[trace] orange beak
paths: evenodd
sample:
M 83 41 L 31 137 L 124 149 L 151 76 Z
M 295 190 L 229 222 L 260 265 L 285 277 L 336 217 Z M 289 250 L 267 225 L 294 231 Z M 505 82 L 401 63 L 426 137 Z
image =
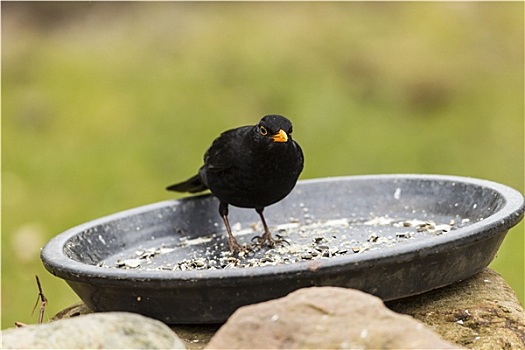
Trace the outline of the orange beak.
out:
M 288 136 L 285 131 L 284 132 L 281 128 L 278 133 L 272 136 L 271 137 L 274 142 L 278 142 L 282 143 L 283 142 L 287 142 L 288 140 Z

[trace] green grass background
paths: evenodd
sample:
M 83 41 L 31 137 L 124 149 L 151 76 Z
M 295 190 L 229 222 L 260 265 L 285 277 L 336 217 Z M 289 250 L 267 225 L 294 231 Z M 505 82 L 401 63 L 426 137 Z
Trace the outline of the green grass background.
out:
M 524 191 L 524 4 L 520 2 L 372 3 L 59 3 L 2 2 L 2 328 L 12 327 L 14 321 L 36 323 L 37 316 L 30 313 L 38 293 L 33 275 L 38 274 L 49 302 L 46 312 L 50 316 L 78 300 L 64 282 L 44 270 L 39 258 L 40 248 L 53 236 L 73 226 L 114 212 L 174 197 L 163 187 L 193 174 L 201 164 L 203 154 L 213 138 L 225 129 L 257 122 L 263 114 L 280 113 L 294 121 L 294 135 L 305 151 L 306 165 L 302 178 L 379 173 L 428 173 L 462 175 L 493 180 Z M 491 267 L 500 272 L 524 302 L 524 243 L 522 224 L 511 230 Z

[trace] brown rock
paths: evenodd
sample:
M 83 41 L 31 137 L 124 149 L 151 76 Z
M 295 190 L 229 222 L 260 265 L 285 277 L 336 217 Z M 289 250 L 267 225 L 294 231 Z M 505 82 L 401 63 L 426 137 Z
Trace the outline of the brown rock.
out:
M 333 287 L 313 287 L 296 291 L 283 298 L 241 308 L 237 310 L 211 340 L 207 348 L 211 349 L 224 348 L 271 348 L 275 349 L 292 348 L 329 348 L 392 349 L 396 348 L 411 349 L 457 349 L 457 346 L 443 340 L 420 322 L 408 316 L 398 314 L 386 308 L 379 298 L 356 290 Z
M 175 333 L 183 342 L 187 350 L 197 350 L 204 349 L 218 329 L 221 326 L 217 324 L 203 324 L 199 325 L 171 325 L 170 327 Z
M 456 283 L 450 286 L 413 297 L 386 304 L 394 311 L 412 316 L 428 325 L 445 339 L 469 348 L 482 350 L 489 349 L 525 349 L 525 312 L 513 291 L 499 274 L 489 269 L 486 269 L 478 274 L 464 281 Z

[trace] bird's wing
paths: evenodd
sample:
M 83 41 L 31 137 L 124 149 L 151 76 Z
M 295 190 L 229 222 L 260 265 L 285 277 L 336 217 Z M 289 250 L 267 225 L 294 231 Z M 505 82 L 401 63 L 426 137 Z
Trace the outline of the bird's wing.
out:
M 207 186 L 203 180 L 200 174 L 194 176 L 183 182 L 172 185 L 165 188 L 170 191 L 195 193 L 203 191 L 207 189 Z
M 204 166 L 206 171 L 217 172 L 223 171 L 233 166 L 235 159 L 235 149 L 239 149 L 239 144 L 248 130 L 246 127 L 242 127 L 236 129 L 225 131 L 218 138 L 214 140 L 212 144 L 205 154 L 204 159 Z
M 293 144 L 297 151 L 298 156 L 299 160 L 299 165 L 297 169 L 299 174 L 300 173 L 301 173 L 303 169 L 304 165 L 304 157 L 303 152 L 301 148 L 297 142 L 293 141 Z

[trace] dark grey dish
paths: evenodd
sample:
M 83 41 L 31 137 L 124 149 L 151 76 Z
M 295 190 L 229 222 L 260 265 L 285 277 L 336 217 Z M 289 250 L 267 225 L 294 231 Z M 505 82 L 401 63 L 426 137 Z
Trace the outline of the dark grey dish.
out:
M 229 254 L 226 233 L 218 213 L 218 202 L 213 196 L 205 195 L 156 203 L 101 218 L 73 228 L 53 238 L 42 250 L 41 258 L 48 271 L 65 280 L 87 305 L 95 311 L 131 311 L 155 318 L 169 324 L 221 323 L 225 321 L 238 307 L 283 296 L 299 288 L 313 286 L 338 286 L 356 288 L 375 295 L 386 301 L 422 293 L 469 277 L 485 268 L 493 259 L 508 230 L 524 217 L 524 197 L 518 191 L 498 183 L 465 177 L 426 175 L 377 175 L 317 179 L 301 181 L 286 199 L 266 209 L 265 214 L 274 235 L 286 240 L 273 249 L 259 248 L 238 258 Z M 249 244 L 253 237 L 262 233 L 255 210 L 230 208 L 230 221 L 239 243 Z

